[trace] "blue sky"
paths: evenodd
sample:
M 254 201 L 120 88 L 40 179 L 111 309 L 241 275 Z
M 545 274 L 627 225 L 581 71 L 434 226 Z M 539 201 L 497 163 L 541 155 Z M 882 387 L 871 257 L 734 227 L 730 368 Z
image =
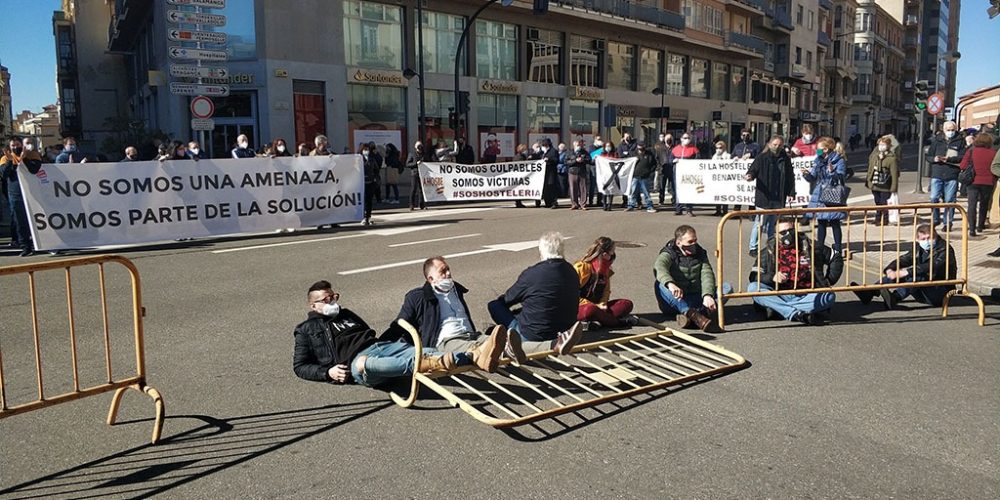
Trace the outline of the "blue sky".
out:
M 39 111 L 43 105 L 56 102 L 55 71 L 55 50 L 51 24 L 52 12 L 60 8 L 61 2 L 57 0 L 1 0 L 5 11 L 14 15 L 0 31 L 0 63 L 9 68 L 12 75 L 12 87 L 13 109 L 15 114 L 24 109 Z M 1000 34 L 1000 17 L 990 21 L 986 13 L 989 2 L 985 0 L 966 0 L 963 4 L 960 26 L 960 50 L 962 57 L 958 65 L 957 94 L 963 95 L 980 88 L 1000 84 L 1000 72 L 995 65 L 986 62 L 995 60 L 995 37 Z

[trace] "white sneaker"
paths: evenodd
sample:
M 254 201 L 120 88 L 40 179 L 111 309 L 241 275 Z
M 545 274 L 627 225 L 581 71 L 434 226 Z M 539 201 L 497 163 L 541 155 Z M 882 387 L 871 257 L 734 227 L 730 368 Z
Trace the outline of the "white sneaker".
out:
M 557 355 L 565 355 L 570 353 L 572 349 L 581 338 L 583 329 L 583 324 L 577 320 L 570 329 L 559 333 L 553 343 L 553 349 Z
M 654 208 L 651 207 L 644 210 L 648 213 L 655 213 L 658 211 Z
M 368 226 L 371 224 L 369 219 L 368 218 L 364 218 L 361 223 L 363 227 L 364 226 Z
M 527 355 L 523 349 L 522 340 L 519 334 L 516 330 L 508 331 L 507 342 L 504 351 L 504 355 L 508 358 L 514 360 L 519 365 L 525 363 L 527 360 Z

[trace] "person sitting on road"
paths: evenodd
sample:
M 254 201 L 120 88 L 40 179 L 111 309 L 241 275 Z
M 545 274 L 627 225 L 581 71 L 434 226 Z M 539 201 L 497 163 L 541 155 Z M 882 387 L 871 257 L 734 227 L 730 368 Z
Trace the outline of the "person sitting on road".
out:
M 610 282 L 614 273 L 612 266 L 616 258 L 615 243 L 611 238 L 601 236 L 590 246 L 581 260 L 573 264 L 579 279 L 579 306 L 577 316 L 578 321 L 590 321 L 605 327 L 634 326 L 638 323 L 638 318 L 630 314 L 633 308 L 633 302 L 627 299 L 609 300 L 611 287 Z
M 418 368 L 414 366 L 415 351 L 413 345 L 397 340 L 381 340 L 363 319 L 338 303 L 339 297 L 328 281 L 318 281 L 308 289 L 308 318 L 294 329 L 293 369 L 296 375 L 304 380 L 343 384 L 354 382 L 370 387 L 379 386 L 395 378 L 411 376 L 416 368 L 423 373 L 449 371 L 458 366 L 475 365 L 481 369 L 494 368 L 502 350 L 497 345 L 493 349 L 454 353 L 442 353 L 430 348 L 424 350 Z
M 718 307 L 715 298 L 716 278 L 707 253 L 698 243 L 697 233 L 694 228 L 688 225 L 681 225 L 674 231 L 674 239 L 670 240 L 660 251 L 654 265 L 654 291 L 660 311 L 666 316 L 675 316 L 680 328 L 689 328 L 693 325 L 704 332 L 716 332 L 720 329 L 712 317 Z
M 470 311 L 465 300 L 468 289 L 453 280 L 450 267 L 443 256 L 434 256 L 425 260 L 423 266 L 424 284 L 407 293 L 400 311 L 397 317 L 419 329 L 422 345 L 444 352 L 493 352 L 497 347 L 508 352 L 511 359 L 525 358 L 520 336 L 508 335 L 505 325 L 490 326 L 484 334 L 477 333 Z M 496 368 L 493 364 L 488 371 Z
M 883 271 L 884 276 L 879 282 L 883 284 L 896 283 L 901 284 L 927 281 L 954 280 L 957 275 L 957 263 L 956 254 L 953 247 L 939 236 L 930 224 L 919 224 L 916 229 L 916 252 L 907 252 L 891 263 Z M 919 302 L 937 307 L 942 306 L 944 298 L 954 288 L 953 284 L 927 287 L 909 287 L 901 286 L 895 290 L 883 289 L 879 292 L 887 310 L 891 310 L 901 301 L 912 295 Z M 856 291 L 855 293 L 863 304 L 868 305 L 875 295 L 875 291 Z M 852 286 L 858 285 L 852 282 Z
M 788 290 L 789 294 L 760 296 L 754 297 L 753 301 L 764 310 L 769 320 L 776 313 L 790 321 L 795 321 L 810 325 L 822 325 L 823 318 L 820 314 L 830 309 L 837 299 L 832 292 L 814 293 L 794 293 L 799 290 L 830 287 L 837 283 L 843 271 L 844 263 L 842 255 L 819 242 L 812 242 L 807 232 L 797 232 L 794 219 L 785 218 L 778 222 L 776 235 L 769 239 L 760 259 L 760 268 L 754 268 L 749 279 L 748 292 Z
M 520 335 L 524 351 L 533 352 L 545 346 L 559 354 L 568 354 L 581 337 L 582 324 L 576 320 L 578 312 L 578 280 L 576 271 L 563 257 L 563 236 L 557 232 L 548 232 L 539 239 L 540 262 L 524 270 L 513 285 L 503 295 L 487 304 L 493 322 L 507 327 L 509 336 Z M 510 307 L 521 304 L 521 310 L 515 314 Z M 516 361 L 524 362 L 523 358 Z

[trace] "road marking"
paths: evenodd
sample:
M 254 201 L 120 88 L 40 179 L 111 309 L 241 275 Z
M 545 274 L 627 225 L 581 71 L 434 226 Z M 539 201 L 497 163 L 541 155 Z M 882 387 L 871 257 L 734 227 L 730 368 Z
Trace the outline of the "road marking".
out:
M 434 224 L 430 225 L 406 226 L 381 228 L 379 229 L 369 229 L 361 232 L 368 235 L 389 236 L 402 234 L 424 230 L 435 229 L 446 226 L 446 224 Z
M 432 217 L 463 214 L 496 210 L 500 207 L 472 207 L 470 208 L 459 208 L 449 209 L 429 210 L 379 215 L 375 217 L 376 222 L 397 221 L 411 220 Z
M 389 236 L 431 229 L 434 229 L 447 226 L 444 224 L 433 224 L 435 225 L 393 227 L 389 228 L 366 230 L 350 234 L 323 238 L 292 241 L 235 248 L 211 251 L 214 254 L 220 254 L 243 251 L 286 246 L 329 241 L 372 235 L 383 236 Z
M 415 245 L 427 243 L 437 242 L 481 236 L 481 233 L 472 233 L 474 234 L 469 234 L 447 237 L 418 241 L 394 244 L 387 246 L 391 248 Z
M 503 244 L 489 245 L 485 245 L 481 249 L 451 254 L 445 255 L 445 259 L 475 255 L 499 251 L 517 252 L 537 247 L 539 240 L 530 240 L 532 241 L 516 242 Z M 425 259 L 417 259 L 402 262 L 398 262 L 345 271 L 338 272 L 337 275 L 350 275 L 381 270 L 407 266 L 424 262 Z

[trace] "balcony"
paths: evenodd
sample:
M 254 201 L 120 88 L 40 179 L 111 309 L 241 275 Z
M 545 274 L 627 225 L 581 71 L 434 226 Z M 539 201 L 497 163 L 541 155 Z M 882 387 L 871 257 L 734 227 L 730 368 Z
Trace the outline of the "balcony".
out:
M 759 11 L 762 13 L 766 11 L 766 4 L 765 0 L 732 0 L 727 3 L 735 5 L 738 4 L 745 8 L 749 8 L 750 10 Z
M 804 65 L 791 63 L 776 64 L 777 68 L 776 75 L 780 78 L 785 78 L 811 82 L 809 78 L 809 73 Z
M 831 0 L 819 0 L 819 4 L 820 8 L 825 9 L 829 11 L 833 11 L 833 4 Z
M 831 39 L 827 33 L 823 31 L 819 31 L 818 34 L 817 41 L 819 45 L 828 49 L 831 47 L 832 43 Z
M 728 32 L 726 39 L 727 46 L 732 46 L 750 51 L 762 56 L 765 54 L 766 48 L 766 43 L 760 38 L 742 33 L 734 32 Z
M 784 29 L 788 31 L 793 31 L 794 27 L 792 20 L 791 15 L 785 7 L 779 7 L 774 10 L 772 21 L 774 27 Z
M 551 2 L 559 6 L 608 14 L 613 16 L 655 24 L 659 27 L 675 31 L 683 31 L 685 27 L 685 19 L 681 13 L 631 3 L 612 0 L 564 0 Z

